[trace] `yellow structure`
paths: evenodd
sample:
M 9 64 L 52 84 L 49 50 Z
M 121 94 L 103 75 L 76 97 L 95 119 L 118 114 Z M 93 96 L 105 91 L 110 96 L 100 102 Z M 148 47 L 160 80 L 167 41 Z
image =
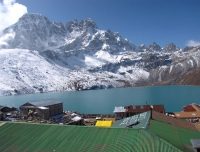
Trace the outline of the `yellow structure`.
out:
M 108 120 L 102 121 L 104 120 L 99 120 L 97 121 L 95 126 L 98 127 L 111 127 L 113 123 L 113 121 L 112 120 Z

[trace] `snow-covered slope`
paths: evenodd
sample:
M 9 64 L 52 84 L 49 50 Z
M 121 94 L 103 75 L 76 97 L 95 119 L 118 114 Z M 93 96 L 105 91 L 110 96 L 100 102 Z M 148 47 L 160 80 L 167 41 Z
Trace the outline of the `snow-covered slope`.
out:
M 122 66 L 119 66 L 115 73 L 108 71 L 100 70 L 92 71 L 91 68 L 95 68 L 103 66 L 109 59 L 109 55 L 106 60 L 101 59 L 101 55 L 98 56 L 99 58 L 87 55 L 83 60 L 75 56 L 73 56 L 67 59 L 66 63 L 64 63 L 60 60 L 53 60 L 45 56 L 40 55 L 38 51 L 33 51 L 21 49 L 0 49 L 0 61 L 1 65 L 0 70 L 1 75 L 0 78 L 0 91 L 1 95 L 20 94 L 39 92 L 57 91 L 72 90 L 95 89 L 100 88 L 123 87 L 125 82 L 128 81 L 134 83 L 134 81 L 140 78 L 144 79 L 148 78 L 148 72 L 138 68 L 131 68 L 133 74 L 127 73 L 126 68 Z M 114 63 L 118 63 L 117 59 L 111 61 Z M 74 69 L 72 71 L 72 65 Z M 120 73 L 126 73 L 126 75 Z
M 119 33 L 108 30 L 100 30 L 91 18 L 78 22 L 77 20 L 71 21 L 66 24 L 51 22 L 44 16 L 37 14 L 26 14 L 21 17 L 17 23 L 5 29 L 4 34 L 0 39 L 0 70 L 1 74 L 0 79 L 0 95 L 22 94 L 29 93 L 41 92 L 90 89 L 96 89 L 118 87 L 126 87 L 149 84 L 157 82 L 170 81 L 182 75 L 199 66 L 199 61 L 200 57 L 199 52 L 199 47 L 189 48 L 183 51 L 173 43 L 171 43 L 162 48 L 158 44 L 154 43 L 148 46 L 142 45 L 137 47 L 128 40 L 120 36 Z

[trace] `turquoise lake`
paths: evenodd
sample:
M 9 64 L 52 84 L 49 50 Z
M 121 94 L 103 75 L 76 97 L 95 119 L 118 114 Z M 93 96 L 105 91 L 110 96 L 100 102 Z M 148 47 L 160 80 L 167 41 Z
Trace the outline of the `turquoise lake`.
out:
M 18 108 L 21 105 L 27 102 L 40 100 L 54 98 L 63 102 L 65 112 L 66 111 L 76 111 L 80 113 L 90 113 L 109 114 L 113 113 L 114 107 L 117 106 L 140 105 L 146 104 L 146 102 L 149 104 L 164 104 L 165 110 L 169 112 L 176 111 L 181 111 L 183 106 L 193 103 L 200 104 L 200 86 L 158 86 L 156 87 L 144 87 L 126 88 L 122 88 L 99 90 L 78 91 L 60 92 L 56 92 L 32 94 L 25 95 L 9 96 L 0 96 L 0 105 L 7 106 L 13 106 Z

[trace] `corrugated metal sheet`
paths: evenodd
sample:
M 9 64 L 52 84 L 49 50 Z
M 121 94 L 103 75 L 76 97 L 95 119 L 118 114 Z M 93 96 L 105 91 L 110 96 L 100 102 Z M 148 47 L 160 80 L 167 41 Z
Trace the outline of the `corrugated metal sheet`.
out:
M 157 112 L 153 111 L 153 119 L 163 122 L 173 125 L 175 127 L 183 128 L 188 129 L 197 130 L 193 124 L 191 122 L 183 120 L 184 119 L 179 119 L 168 116 Z
M 193 108 L 197 111 L 200 111 L 200 109 L 199 105 L 193 104 L 191 104 Z
M 115 107 L 114 112 L 113 110 L 114 113 L 121 112 L 125 112 L 127 110 L 123 107 Z
M 129 117 L 126 118 L 121 120 L 116 121 L 112 126 L 113 127 L 121 128 L 125 128 L 131 126 L 133 128 L 146 128 L 148 124 L 150 117 L 150 111 L 149 111 L 147 112 L 146 112 L 139 114 Z
M 78 121 L 82 119 L 81 117 L 77 116 L 76 116 L 70 120 L 74 120 L 72 121 Z
M 191 112 L 200 111 L 200 106 L 195 104 L 191 104 L 187 106 L 185 106 L 183 107 L 183 111 L 186 112 Z
M 182 118 L 186 119 L 195 118 L 200 118 L 200 111 L 197 111 L 193 112 L 174 112 L 176 118 Z
M 3 112 L 17 111 L 17 108 L 13 107 L 1 106 L 0 107 L 0 111 Z
M 52 105 L 62 103 L 62 102 L 55 99 L 48 99 L 46 100 L 42 100 L 38 101 L 28 102 L 29 103 L 32 105 L 37 106 L 35 107 L 40 107 Z
M 153 106 L 153 110 L 159 112 L 164 112 L 165 111 L 164 106 L 165 105 L 139 105 L 135 106 L 129 105 L 131 106 L 127 106 L 123 107 L 126 109 L 126 112 L 131 112 L 132 113 L 139 112 L 143 112 L 150 111 L 150 107 Z
M 98 120 L 95 125 L 97 127 L 111 127 L 113 123 L 111 120 L 109 121 Z
M 196 139 L 200 138 L 200 132 L 198 132 L 194 126 L 192 128 L 191 126 L 192 124 L 183 120 L 172 118 L 168 116 L 162 115 L 164 116 L 160 116 L 160 114 L 155 112 L 153 112 L 153 120 L 150 121 L 149 130 L 161 138 L 165 140 L 183 151 L 193 151 L 192 149 L 192 145 L 190 141 L 190 139 Z
M 102 151 L 107 152 L 128 152 L 132 151 L 141 152 L 176 152 L 181 151 L 175 147 L 167 142 L 152 135 L 142 129 L 111 128 L 92 127 L 74 126 L 46 125 L 38 124 L 16 123 L 8 123 L 0 127 L 0 151 L 4 152 L 9 152 L 36 151 L 45 152 L 49 151 L 62 152 L 78 152 L 76 151 L 85 152 L 98 152 Z
M 199 150 L 200 146 L 200 139 L 190 139 L 191 143 L 192 143 L 193 147 L 197 149 L 198 148 Z

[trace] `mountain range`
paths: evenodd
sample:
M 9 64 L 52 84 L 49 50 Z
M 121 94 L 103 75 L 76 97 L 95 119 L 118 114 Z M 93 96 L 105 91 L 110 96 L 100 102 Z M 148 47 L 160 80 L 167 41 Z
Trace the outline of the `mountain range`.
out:
M 200 47 L 188 47 L 181 49 L 172 42 L 163 47 L 160 46 L 154 42 L 147 47 L 144 43 L 138 47 L 127 39 L 122 37 L 118 32 L 112 32 L 110 29 L 104 30 L 99 29 L 94 21 L 90 18 L 80 21 L 74 20 L 66 23 L 65 25 L 61 23 L 52 22 L 47 18 L 39 14 L 25 14 L 14 24 L 4 29 L 3 34 L 0 38 L 0 70 L 1 74 L 0 79 L 0 95 L 6 95 L 23 94 L 39 92 L 78 90 L 100 89 L 120 87 L 127 87 L 161 84 L 169 84 L 175 80 L 185 75 L 189 72 L 199 67 L 200 55 Z

